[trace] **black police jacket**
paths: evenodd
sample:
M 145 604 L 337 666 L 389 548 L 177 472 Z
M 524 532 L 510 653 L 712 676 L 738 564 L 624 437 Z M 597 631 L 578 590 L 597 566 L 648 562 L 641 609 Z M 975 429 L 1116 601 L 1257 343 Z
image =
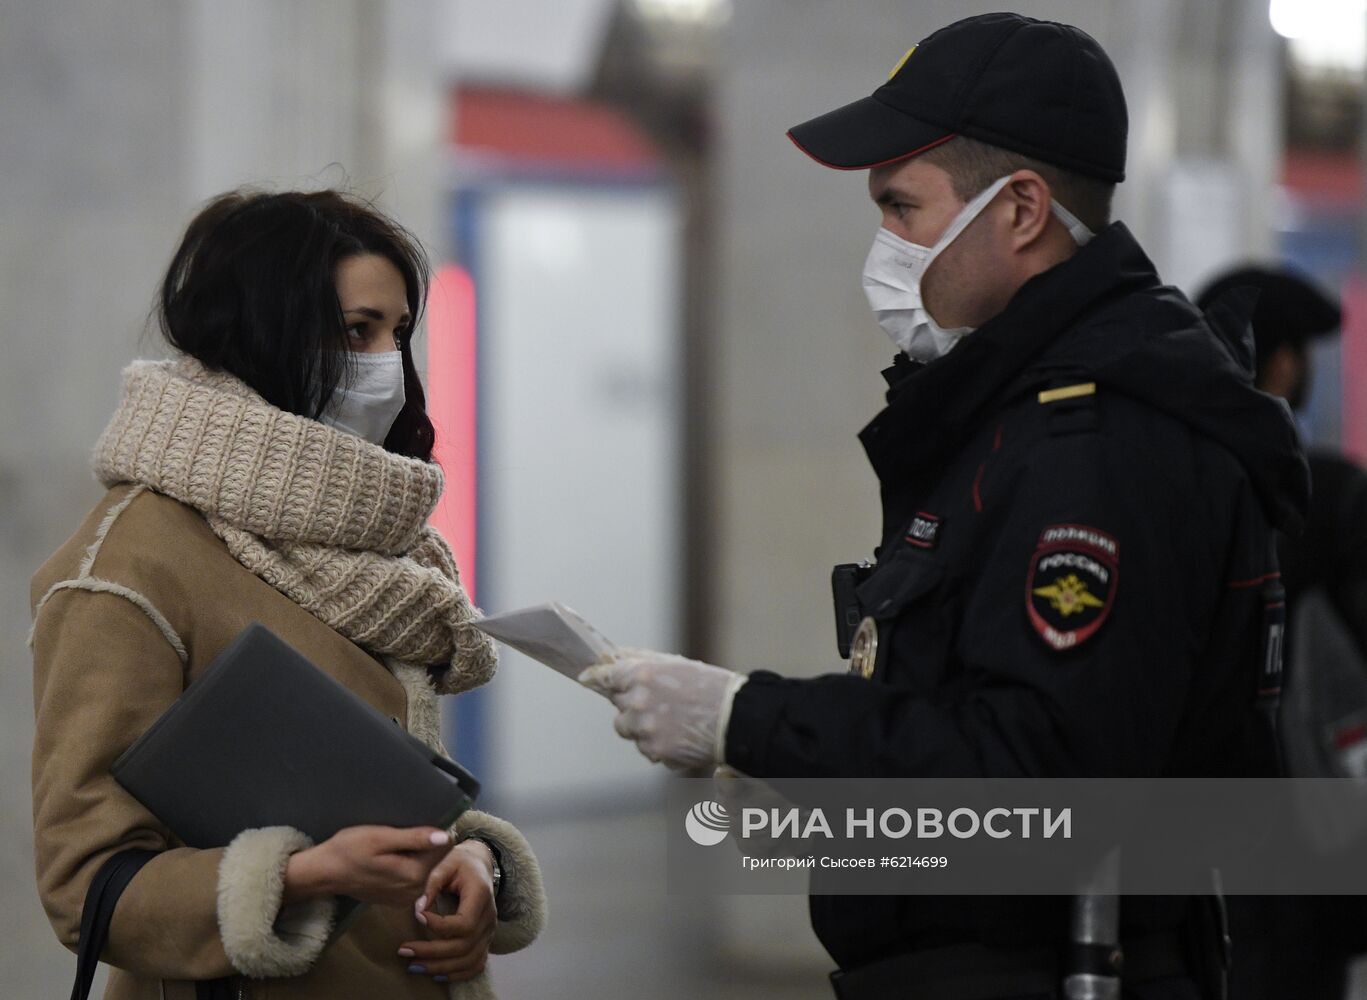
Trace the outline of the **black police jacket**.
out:
M 1124 225 L 1116 222 L 1066 261 L 1025 283 L 1002 313 L 927 366 L 900 359 L 889 373 L 888 405 L 860 435 L 881 486 L 883 524 L 875 571 L 858 587 L 859 612 L 877 622 L 879 649 L 869 678 L 847 673 L 800 680 L 756 671 L 736 695 L 726 737 L 727 763 L 755 777 L 1036 777 L 1257 775 L 1274 773 L 1273 735 L 1255 707 L 1264 623 L 1264 584 L 1276 572 L 1271 528 L 1298 529 L 1309 491 L 1305 463 L 1286 404 L 1252 388 L 1252 338 L 1216 329 L 1175 289 L 1161 286 L 1152 265 Z M 1064 939 L 1068 901 L 1061 897 L 812 897 L 813 926 L 843 969 L 916 948 L 966 940 L 1019 943 Z M 1172 924 L 1177 901 L 1130 897 L 1121 908 L 1123 929 Z

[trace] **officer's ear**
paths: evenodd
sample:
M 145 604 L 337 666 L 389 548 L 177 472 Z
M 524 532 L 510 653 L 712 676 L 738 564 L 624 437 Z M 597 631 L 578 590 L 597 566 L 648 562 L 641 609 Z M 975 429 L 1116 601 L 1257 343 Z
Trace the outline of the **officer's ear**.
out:
M 1033 170 L 1022 169 L 1014 172 L 1005 188 L 1006 196 L 1011 207 L 1011 213 L 1009 222 L 1012 251 L 1020 251 L 1036 245 L 1046 232 L 1052 217 L 1052 192 L 1043 177 Z

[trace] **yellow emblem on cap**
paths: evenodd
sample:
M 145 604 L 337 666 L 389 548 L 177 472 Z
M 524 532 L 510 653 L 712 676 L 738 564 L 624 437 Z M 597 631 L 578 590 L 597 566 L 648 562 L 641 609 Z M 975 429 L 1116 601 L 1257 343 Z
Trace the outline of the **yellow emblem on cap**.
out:
M 1047 598 L 1055 611 L 1065 618 L 1075 613 L 1080 613 L 1089 608 L 1100 608 L 1105 606 L 1103 602 L 1090 593 L 1085 583 L 1074 574 L 1070 574 L 1064 577 L 1056 579 L 1053 585 L 1033 589 L 1033 594 Z
M 916 45 L 912 45 L 888 75 L 889 81 L 896 76 L 898 72 L 902 69 L 917 47 Z

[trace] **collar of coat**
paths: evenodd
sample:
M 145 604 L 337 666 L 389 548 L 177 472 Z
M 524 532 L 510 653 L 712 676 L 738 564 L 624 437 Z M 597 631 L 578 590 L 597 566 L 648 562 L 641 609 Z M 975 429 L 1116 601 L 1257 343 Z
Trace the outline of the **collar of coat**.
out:
M 916 469 L 925 474 L 948 459 L 983 420 L 1021 388 L 1017 385 L 1033 366 L 1032 362 L 1054 341 L 1104 303 L 1135 291 L 1159 285 L 1155 269 L 1123 222 L 1114 222 L 1067 260 L 1025 282 L 1004 311 L 963 339 L 949 355 L 922 366 L 901 355 L 884 374 L 890 385 L 887 407 L 862 430 L 859 437 L 880 480 L 886 484 Z
M 1240 461 L 1274 526 L 1297 534 L 1309 499 L 1309 477 L 1294 421 L 1285 404 L 1255 389 L 1244 315 L 1201 314 L 1178 290 L 1161 285 L 1154 268 L 1124 224 L 1114 223 L 1068 260 L 1028 281 L 1001 314 L 965 338 L 948 356 L 920 367 L 902 356 L 889 372 L 888 405 L 860 435 L 886 495 L 933 479 L 973 433 L 1004 407 L 1046 385 L 1090 381 L 1181 421 L 1195 433 L 1223 447 Z

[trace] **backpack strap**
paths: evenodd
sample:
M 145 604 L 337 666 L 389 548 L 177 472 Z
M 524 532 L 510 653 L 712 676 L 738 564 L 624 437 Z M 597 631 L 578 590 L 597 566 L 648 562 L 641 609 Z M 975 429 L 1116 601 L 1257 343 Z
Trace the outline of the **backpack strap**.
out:
M 1269 536 L 1268 575 L 1261 586 L 1262 618 L 1260 641 L 1260 653 L 1255 692 L 1255 699 L 1258 709 L 1265 714 L 1275 729 L 1280 704 L 1283 670 L 1286 617 L 1286 594 L 1277 565 L 1277 535 L 1273 531 Z

